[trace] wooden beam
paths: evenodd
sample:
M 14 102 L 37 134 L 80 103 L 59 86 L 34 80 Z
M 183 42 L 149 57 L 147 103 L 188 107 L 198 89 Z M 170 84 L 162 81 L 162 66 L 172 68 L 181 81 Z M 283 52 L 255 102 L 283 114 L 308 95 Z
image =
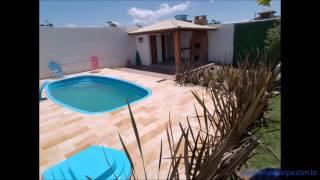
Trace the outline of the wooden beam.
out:
M 175 56 L 175 60 L 176 68 L 181 62 L 181 58 L 180 43 L 180 32 L 178 31 L 174 31 L 174 48 Z

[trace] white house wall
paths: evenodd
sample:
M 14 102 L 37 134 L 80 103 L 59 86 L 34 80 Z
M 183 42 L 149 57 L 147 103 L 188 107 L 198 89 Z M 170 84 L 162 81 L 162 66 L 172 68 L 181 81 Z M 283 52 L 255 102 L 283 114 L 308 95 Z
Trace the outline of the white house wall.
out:
M 48 62 L 52 60 L 56 61 L 69 70 L 66 71 L 67 74 L 91 70 L 90 59 L 91 56 L 98 56 L 101 67 L 124 67 L 129 58 L 134 65 L 136 51 L 139 52 L 142 64 L 147 65 L 151 65 L 151 59 L 150 40 L 149 35 L 133 35 L 129 36 L 125 28 L 102 27 L 100 28 L 76 28 L 40 27 L 40 79 L 51 77 L 52 74 L 48 68 Z M 233 51 L 234 24 L 221 24 L 216 31 L 208 31 L 209 49 L 209 60 L 212 61 L 227 63 L 232 63 Z M 166 55 L 169 57 L 174 57 L 173 37 L 171 32 L 170 36 L 166 35 Z M 181 31 L 181 48 L 188 48 L 192 33 L 191 31 Z M 162 62 L 161 38 L 160 33 L 157 37 L 157 47 L 158 60 Z M 189 50 L 181 51 L 181 58 L 189 58 Z M 138 40 L 139 37 L 143 37 L 143 41 L 141 44 Z
M 234 28 L 234 24 L 222 24 L 218 26 L 217 30 L 212 31 L 208 31 L 208 51 L 209 61 L 219 62 L 224 63 L 231 64 L 233 59 L 233 48 Z
M 101 67 L 121 67 L 125 66 L 128 59 L 135 60 L 136 45 L 134 37 L 129 37 L 125 28 L 102 27 L 100 28 L 74 28 L 44 27 L 40 27 L 40 79 L 51 77 L 51 73 L 48 67 L 48 62 L 53 60 L 61 64 L 62 68 L 67 68 L 67 74 L 91 70 L 90 57 L 93 56 L 98 56 L 99 62 Z
M 150 65 L 151 63 L 151 56 L 150 43 L 150 39 L 149 35 L 137 35 L 135 36 L 136 40 L 136 44 L 137 50 L 138 51 L 140 56 L 141 62 L 144 65 Z M 139 42 L 138 38 L 143 38 L 143 42 Z

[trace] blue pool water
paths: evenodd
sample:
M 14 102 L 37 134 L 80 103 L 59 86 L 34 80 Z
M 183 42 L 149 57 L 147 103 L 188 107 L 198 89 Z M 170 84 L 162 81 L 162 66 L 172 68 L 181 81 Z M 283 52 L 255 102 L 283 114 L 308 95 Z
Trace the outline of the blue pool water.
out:
M 113 78 L 101 76 L 86 75 L 84 76 L 79 76 L 51 82 L 45 88 L 48 98 L 56 103 L 73 110 L 79 112 L 89 114 L 94 114 L 113 111 L 122 107 L 127 106 L 126 100 L 132 103 L 147 97 L 151 94 L 150 90 L 135 84 L 131 83 L 121 80 Z

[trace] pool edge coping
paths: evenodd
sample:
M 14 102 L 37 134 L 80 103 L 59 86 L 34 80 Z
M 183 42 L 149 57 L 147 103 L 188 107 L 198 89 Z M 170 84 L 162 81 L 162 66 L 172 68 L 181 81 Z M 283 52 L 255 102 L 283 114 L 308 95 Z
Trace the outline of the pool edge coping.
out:
M 102 114 L 115 111 L 125 107 L 128 107 L 128 105 L 131 105 L 143 100 L 151 96 L 152 94 L 152 90 L 148 88 L 143 86 L 136 83 L 130 82 L 129 81 L 118 78 L 108 76 L 104 75 L 90 75 L 92 74 L 86 75 L 87 74 L 83 75 L 69 77 L 66 77 L 62 79 L 53 80 L 46 84 L 44 89 L 46 93 L 46 95 L 52 102 L 70 110 L 88 115 L 102 115 Z M 139 99 L 131 102 L 131 103 L 120 106 L 106 111 L 92 112 L 84 110 L 79 109 L 64 103 L 58 100 L 52 96 L 48 88 L 50 84 L 64 80 L 69 79 L 83 77 L 85 76 L 109 78 L 110 79 L 119 81 L 133 85 L 143 89 L 147 91 L 147 95 L 142 98 Z

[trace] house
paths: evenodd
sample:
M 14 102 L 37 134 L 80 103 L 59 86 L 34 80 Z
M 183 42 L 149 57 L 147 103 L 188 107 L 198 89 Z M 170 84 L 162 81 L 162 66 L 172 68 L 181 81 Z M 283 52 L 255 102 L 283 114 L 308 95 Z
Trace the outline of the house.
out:
M 254 18 L 254 20 L 258 20 L 267 19 L 274 18 L 277 16 L 273 15 L 277 12 L 275 11 L 270 9 L 267 9 L 263 10 L 257 13 L 259 16 Z
M 54 27 L 40 26 L 40 78 L 47 78 L 52 75 L 48 68 L 48 62 L 54 60 L 67 69 L 69 74 L 91 70 L 90 60 L 92 56 L 98 57 L 101 67 L 114 68 L 130 65 L 130 68 L 135 68 L 143 70 L 158 71 L 161 73 L 176 74 L 176 65 L 187 60 L 209 62 L 220 64 L 233 64 L 237 62 L 239 53 L 247 49 L 263 48 L 267 30 L 280 20 L 280 18 L 273 18 L 243 22 L 226 23 L 215 25 L 208 25 L 207 19 L 205 15 L 198 16 L 194 17 L 193 21 L 187 20 L 186 15 L 178 15 L 173 19 L 169 19 L 144 27 L 80 27 L 71 28 L 65 27 Z M 136 51 L 140 52 L 139 53 L 142 66 L 135 66 Z
M 174 17 L 177 19 L 169 19 L 135 30 L 127 32 L 131 36 L 135 36 L 137 50 L 140 55 L 142 60 L 142 64 L 146 65 L 157 64 L 163 62 L 170 63 L 170 62 L 176 66 L 182 62 L 190 59 L 194 61 L 208 61 L 208 31 L 212 31 L 217 29 L 217 27 L 208 25 L 207 20 L 205 15 L 200 16 L 196 16 L 193 23 L 186 19 L 186 15 L 178 15 Z

